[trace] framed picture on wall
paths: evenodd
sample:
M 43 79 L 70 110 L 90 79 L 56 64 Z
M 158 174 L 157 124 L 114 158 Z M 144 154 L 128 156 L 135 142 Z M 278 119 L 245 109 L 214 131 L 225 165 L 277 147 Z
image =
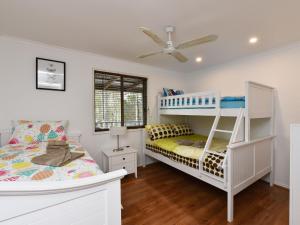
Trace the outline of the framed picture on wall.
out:
M 37 57 L 36 60 L 36 89 L 48 90 L 61 91 L 65 91 L 66 83 L 66 69 L 65 62 L 47 59 Z

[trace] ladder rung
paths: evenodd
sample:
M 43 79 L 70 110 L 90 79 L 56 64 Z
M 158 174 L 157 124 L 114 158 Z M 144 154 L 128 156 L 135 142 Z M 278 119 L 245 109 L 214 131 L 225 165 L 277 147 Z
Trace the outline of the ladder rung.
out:
M 207 150 L 204 152 L 214 154 L 225 157 L 226 154 L 214 151 L 208 150 Z
M 229 130 L 225 130 L 217 129 L 214 131 L 218 132 L 227 133 L 232 133 L 234 131 Z

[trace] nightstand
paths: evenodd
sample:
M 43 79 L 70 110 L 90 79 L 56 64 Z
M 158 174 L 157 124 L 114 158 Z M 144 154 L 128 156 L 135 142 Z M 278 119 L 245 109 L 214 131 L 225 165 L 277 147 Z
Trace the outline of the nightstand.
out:
M 131 147 L 124 147 L 124 150 L 120 151 L 115 151 L 115 152 L 111 149 L 103 151 L 102 160 L 104 172 L 110 172 L 115 170 L 124 169 L 130 174 L 134 173 L 135 174 L 135 178 L 137 178 L 137 150 Z

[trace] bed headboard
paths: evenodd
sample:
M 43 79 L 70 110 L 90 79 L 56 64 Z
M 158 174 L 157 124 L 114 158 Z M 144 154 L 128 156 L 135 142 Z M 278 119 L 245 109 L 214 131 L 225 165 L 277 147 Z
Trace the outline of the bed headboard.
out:
M 68 138 L 70 138 L 78 142 L 79 143 L 81 143 L 81 136 L 82 136 L 81 132 L 77 131 L 70 131 L 72 132 L 68 132 Z
M 3 129 L 5 130 L 0 130 L 0 146 L 6 145 L 8 142 L 12 134 L 12 129 Z M 77 131 L 70 131 L 72 132 L 68 132 L 68 138 L 70 138 L 80 143 L 81 139 L 81 132 Z
M 12 130 L 10 129 L 3 129 L 5 130 L 0 130 L 0 146 L 6 145 L 8 142 L 12 134 Z
M 274 88 L 269 86 L 250 81 L 246 82 L 246 106 L 248 109 L 248 115 L 250 119 L 253 118 L 272 118 L 274 114 Z

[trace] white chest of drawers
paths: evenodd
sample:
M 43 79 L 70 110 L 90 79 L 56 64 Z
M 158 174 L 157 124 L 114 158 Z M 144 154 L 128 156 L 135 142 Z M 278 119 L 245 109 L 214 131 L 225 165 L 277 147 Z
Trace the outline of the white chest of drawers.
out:
M 137 150 L 131 147 L 124 147 L 124 150 L 114 152 L 112 149 L 103 151 L 102 159 L 103 167 L 104 172 L 109 172 L 120 169 L 124 169 L 130 174 L 134 173 L 136 178 L 137 178 Z
M 300 171 L 299 165 L 300 159 L 300 124 L 293 124 L 291 125 L 290 136 L 290 208 L 289 213 L 290 211 L 290 215 L 289 222 L 290 220 L 290 225 L 299 225 L 300 223 L 300 212 L 299 214 L 300 206 L 300 175 L 299 177 Z

